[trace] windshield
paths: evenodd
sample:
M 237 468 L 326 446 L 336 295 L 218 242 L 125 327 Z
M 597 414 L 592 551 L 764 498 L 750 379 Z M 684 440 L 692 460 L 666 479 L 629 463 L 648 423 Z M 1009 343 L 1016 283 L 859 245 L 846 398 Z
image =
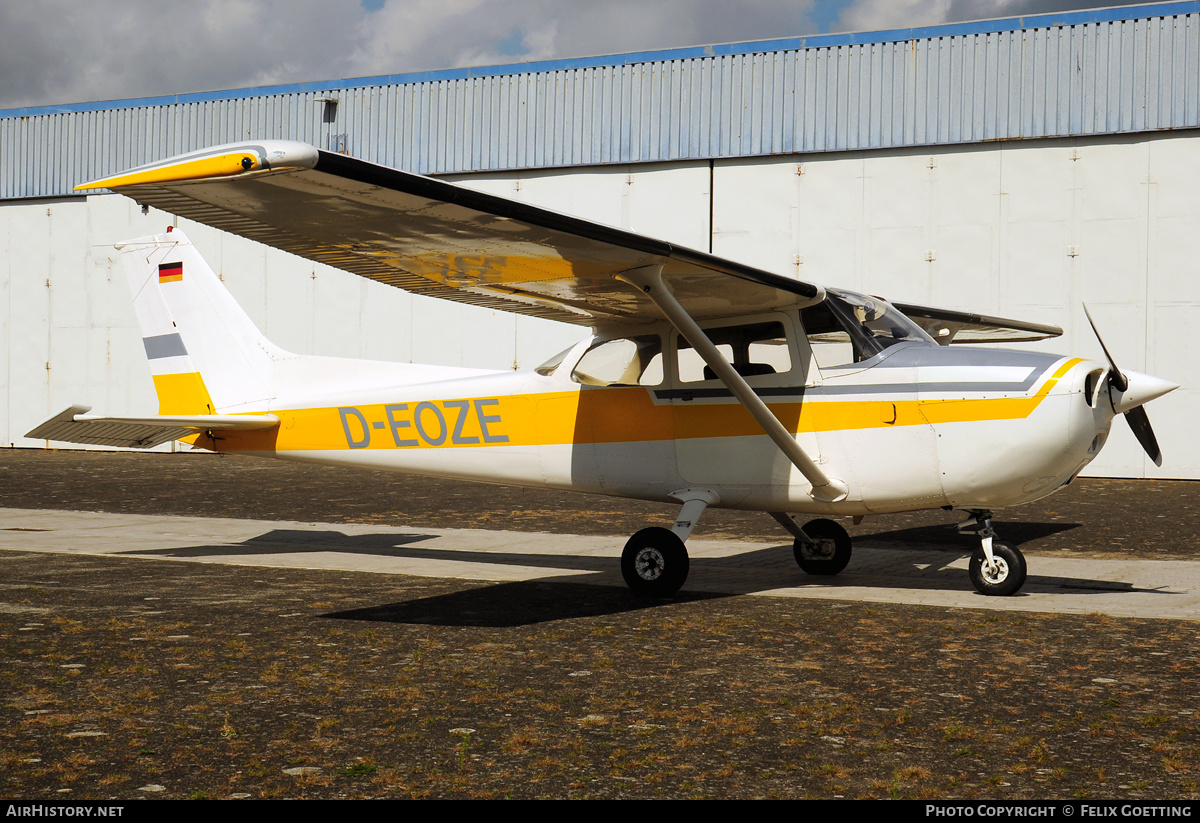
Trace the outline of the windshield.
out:
M 852 336 L 856 352 L 856 360 L 867 359 L 889 347 L 902 342 L 911 342 L 923 345 L 936 345 L 935 341 L 915 323 L 881 298 L 866 296 L 842 290 L 827 289 L 827 302 L 832 313 L 836 315 Z

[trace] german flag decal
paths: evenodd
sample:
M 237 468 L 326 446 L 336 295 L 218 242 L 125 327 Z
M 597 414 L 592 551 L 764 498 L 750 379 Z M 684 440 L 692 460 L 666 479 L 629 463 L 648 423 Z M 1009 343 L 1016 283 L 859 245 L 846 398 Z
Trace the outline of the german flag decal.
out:
M 181 281 L 183 277 L 183 266 L 182 262 L 160 263 L 158 269 L 159 283 Z

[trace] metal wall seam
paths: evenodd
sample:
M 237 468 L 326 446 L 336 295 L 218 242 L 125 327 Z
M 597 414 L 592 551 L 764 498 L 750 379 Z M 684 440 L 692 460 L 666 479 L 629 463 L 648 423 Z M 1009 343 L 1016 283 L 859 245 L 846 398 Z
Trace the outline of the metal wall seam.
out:
M 1175 110 L 1178 116 L 1172 122 L 1189 122 L 1196 117 L 1197 103 L 1197 68 L 1200 62 L 1197 58 L 1197 19 L 1190 16 L 1181 16 L 1174 18 L 1178 21 L 1177 48 L 1174 55 L 1173 67 L 1175 71 L 1173 75 L 1175 91 L 1179 104 Z

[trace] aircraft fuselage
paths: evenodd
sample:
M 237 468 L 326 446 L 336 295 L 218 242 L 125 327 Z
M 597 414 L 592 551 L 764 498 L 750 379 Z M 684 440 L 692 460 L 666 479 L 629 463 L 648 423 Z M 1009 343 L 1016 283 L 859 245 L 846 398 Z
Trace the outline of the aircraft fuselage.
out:
M 684 385 L 669 367 L 658 386 L 584 385 L 571 378 L 573 369 L 589 344 L 578 345 L 552 373 L 435 371 L 440 380 L 393 386 L 275 401 L 265 409 L 281 418 L 280 427 L 264 432 L 230 432 L 217 441 L 202 437 L 198 445 L 222 451 L 537 487 L 558 488 L 669 502 L 680 489 L 709 489 L 719 496 L 718 506 L 759 510 L 863 514 L 935 508 L 1002 508 L 1043 497 L 1074 477 L 1101 449 L 1114 413 L 1097 389 L 1106 366 L 1096 361 L 1019 351 L 897 344 L 866 362 L 821 370 L 811 363 L 803 385 L 757 387 L 771 410 L 828 472 L 846 479 L 850 491 L 844 500 L 825 504 L 810 497 L 811 485 L 787 460 L 728 391 L 712 381 Z

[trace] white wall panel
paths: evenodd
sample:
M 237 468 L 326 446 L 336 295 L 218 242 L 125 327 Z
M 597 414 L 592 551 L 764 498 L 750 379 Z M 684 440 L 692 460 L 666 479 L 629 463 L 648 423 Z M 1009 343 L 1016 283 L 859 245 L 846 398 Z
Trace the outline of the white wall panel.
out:
M 1197 377 L 1196 365 L 1200 360 L 1200 300 L 1189 303 L 1169 302 L 1155 303 L 1150 314 L 1153 342 L 1147 360 L 1147 371 L 1181 383 L 1181 388 L 1153 403 L 1147 409 L 1164 455 L 1162 468 L 1157 467 L 1145 460 L 1146 476 L 1168 478 L 1182 477 L 1197 478 L 1200 473 L 1200 439 L 1196 435 L 1197 422 L 1200 418 L 1200 381 Z
M 982 293 L 983 283 L 993 288 L 998 285 L 989 273 L 1000 268 L 999 219 L 1001 200 L 1000 189 L 996 182 L 1000 177 L 1001 152 L 948 151 L 932 158 L 935 164 L 930 171 L 931 187 L 929 225 L 935 229 L 929 239 L 929 251 L 933 257 L 927 282 L 927 303 L 958 304 L 978 303 L 981 299 L 999 304 L 999 293 Z
M 420 306 L 425 298 L 407 294 L 400 294 L 401 299 L 371 299 L 364 301 L 361 322 L 366 350 L 372 352 L 374 358 L 398 362 L 422 362 L 414 357 L 412 342 L 414 307 Z
M 14 355 L 13 346 L 14 342 L 11 332 L 11 315 L 13 311 L 11 288 L 12 264 L 11 226 L 9 221 L 0 219 L 0 387 L 3 387 L 4 395 L 0 403 L 0 443 L 8 444 L 7 435 L 14 401 L 19 402 L 19 396 L 13 390 L 13 384 L 10 376 L 11 364 Z
M 1073 157 L 1077 147 L 1073 141 L 1045 141 L 1030 145 L 1027 152 L 1000 152 L 999 179 L 995 186 L 1001 197 L 999 275 L 991 285 L 997 301 L 986 309 L 1062 326 L 1069 336 L 1072 332 L 1070 306 L 1072 302 L 1069 247 L 1073 241 L 1072 223 L 1076 201 Z M 1042 350 L 1059 351 L 1062 345 L 1061 339 L 1038 345 Z
M 48 401 L 52 406 L 65 407 L 72 402 L 70 398 L 78 386 L 86 386 L 93 381 L 88 375 L 96 375 L 100 380 L 104 379 L 107 364 L 104 350 L 96 351 L 89 344 L 89 329 L 92 325 L 90 305 L 92 298 L 90 289 L 80 287 L 80 267 L 86 274 L 91 268 L 87 263 L 86 211 L 69 208 L 71 204 L 47 205 L 49 224 L 49 253 L 46 270 L 49 281 L 49 307 L 48 340 L 50 368 L 48 372 Z M 98 310 L 96 320 L 103 319 Z
M 44 203 L 16 213 L 7 227 L 8 246 L 6 253 L 10 260 L 7 296 L 8 323 L 6 347 L 8 355 L 8 417 L 5 421 L 6 427 L 29 419 L 29 410 L 49 407 L 50 307 L 50 289 L 46 286 L 49 276 L 50 238 L 48 208 Z
M 799 277 L 803 263 L 796 263 L 796 239 L 800 218 L 800 177 L 798 164 L 791 164 L 792 174 L 777 161 L 745 162 L 737 175 L 715 175 L 712 221 L 712 250 L 716 254 L 745 262 L 772 271 Z
M 228 281 L 237 286 L 236 294 L 245 306 L 254 305 L 262 318 L 262 330 L 267 337 L 288 351 L 314 351 L 320 349 L 317 339 L 317 321 L 312 308 L 319 303 L 318 293 L 322 283 L 330 280 L 335 273 L 315 263 L 308 263 L 304 272 L 289 256 L 268 253 L 269 249 L 246 243 L 238 257 L 237 272 L 229 271 L 226 275 Z M 226 249 L 233 245 L 237 238 L 224 238 L 221 245 Z
M 860 265 L 865 251 L 863 219 L 864 197 L 864 153 L 840 154 L 838 163 L 810 162 L 813 158 L 805 158 L 790 168 L 793 175 L 799 170 L 797 177 L 795 244 L 792 253 L 800 262 L 796 270 L 799 278 L 823 284 L 840 285 L 853 289 L 859 288 Z M 743 175 L 740 171 L 727 181 L 725 177 L 743 164 L 722 164 L 715 168 L 714 190 L 739 187 Z M 762 161 L 764 167 L 774 167 L 779 175 L 786 175 L 789 169 L 772 161 Z M 750 174 L 757 164 L 747 163 L 744 167 Z M 769 208 L 770 204 L 762 203 L 760 208 Z
M 1091 357 L 1103 356 L 1079 306 L 1087 300 L 1119 364 L 1181 382 L 1183 389 L 1149 406 L 1166 457 L 1162 470 L 1148 464 L 1123 421 L 1116 421 L 1110 445 L 1090 470 L 1093 474 L 1200 478 L 1200 443 L 1190 433 L 1200 414 L 1200 386 L 1194 328 L 1200 327 L 1200 280 L 1194 273 L 1200 254 L 1200 133 L 1181 132 L 1144 138 L 1104 137 L 953 147 L 935 154 L 919 149 L 724 160 L 552 171 L 491 173 L 462 181 L 477 188 L 703 249 L 812 281 L 913 301 L 1059 324 L 1067 334 L 1035 348 Z M 163 230 L 171 218 L 155 212 L 145 216 L 125 198 L 104 195 L 83 201 L 10 203 L 0 206 L 0 283 L 6 351 L 1 368 L 7 392 L 0 429 L 9 442 L 34 446 L 19 436 L 69 402 L 86 401 L 115 415 L 156 409 L 122 274 L 113 271 L 106 243 Z M 204 228 L 183 225 L 256 322 L 280 345 L 300 352 L 499 368 L 532 367 L 584 335 L 582 329 L 416 297 Z

